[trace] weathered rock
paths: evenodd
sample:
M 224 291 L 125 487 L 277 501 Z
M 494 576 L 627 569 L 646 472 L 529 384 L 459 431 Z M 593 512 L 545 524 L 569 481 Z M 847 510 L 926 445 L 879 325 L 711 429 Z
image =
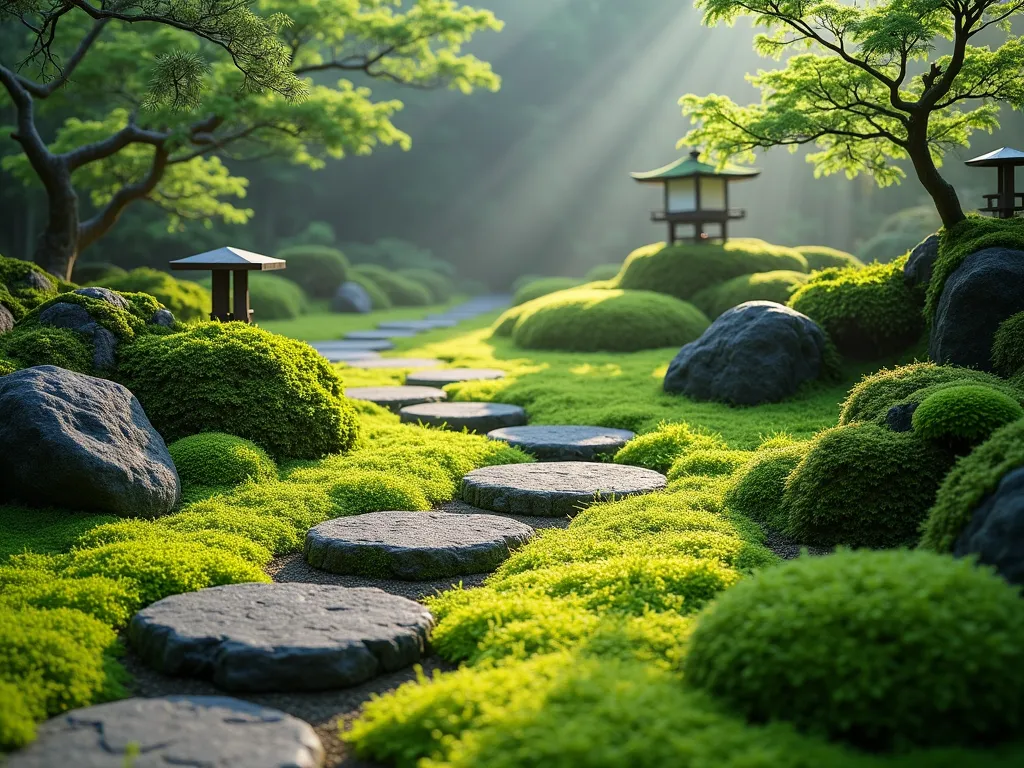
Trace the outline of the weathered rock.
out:
M 168 328 L 173 327 L 175 320 L 173 313 L 169 310 L 165 308 L 156 311 L 148 322 L 150 324 Z
M 969 255 L 947 279 L 936 309 L 929 345 L 929 355 L 933 361 L 988 371 L 992 370 L 991 351 L 995 333 L 1001 323 L 1013 315 L 1024 310 L 1024 251 L 996 247 L 984 249 Z
M 86 336 L 93 345 L 93 366 L 97 371 L 112 370 L 116 367 L 117 339 L 114 334 L 96 322 L 83 306 L 67 302 L 59 302 L 48 307 L 39 314 L 39 324 L 73 330 Z M 107 292 L 117 299 L 124 301 L 119 295 L 102 288 L 85 288 L 78 291 L 96 291 Z
M 504 378 L 506 372 L 496 369 L 449 368 L 445 369 L 427 371 L 411 374 L 406 379 L 406 384 L 410 385 L 442 387 L 449 384 L 467 381 L 494 380 Z
M 735 405 L 752 405 L 780 401 L 791 396 L 806 382 L 817 379 L 822 372 L 827 342 L 827 336 L 814 321 L 793 309 L 769 301 L 750 301 L 730 309 L 718 317 L 699 339 L 682 347 L 668 368 L 663 384 L 665 392 L 683 394 L 696 400 L 719 401 Z
M 484 434 L 503 427 L 524 425 L 527 421 L 526 413 L 522 407 L 507 404 L 478 402 L 453 402 L 449 403 L 432 403 L 402 407 L 399 412 L 402 423 L 419 424 L 444 428 L 455 431 L 467 430 L 480 434 Z
M 382 386 L 378 387 L 364 387 L 346 388 L 345 395 L 350 398 L 360 400 L 370 401 L 397 413 L 404 407 L 419 404 L 440 402 L 447 398 L 447 393 L 442 390 L 430 387 L 392 386 Z
M 487 434 L 488 438 L 502 441 L 521 449 L 543 461 L 590 461 L 599 456 L 614 454 L 636 435 L 631 431 L 612 428 L 568 425 L 564 426 L 537 425 L 505 428 L 494 430 Z
M 911 288 L 926 288 L 930 281 L 933 273 L 935 263 L 938 257 L 939 243 L 939 234 L 932 234 L 913 249 L 904 267 L 904 283 Z
M 338 313 L 355 313 L 364 314 L 372 311 L 372 300 L 364 287 L 352 281 L 340 284 L 331 303 L 331 311 Z
M 93 346 L 93 367 L 98 371 L 105 371 L 112 370 L 116 367 L 117 339 L 113 333 L 98 324 L 94 323 L 82 330 L 91 338 Z
M 526 543 L 534 535 L 531 527 L 511 519 L 493 515 L 422 512 L 386 511 L 333 519 L 316 526 L 307 533 L 305 544 L 305 559 L 312 566 L 334 573 L 416 581 L 471 574 L 490 572 L 507 559 L 511 551 Z
M 423 605 L 378 589 L 295 583 L 281 584 L 247 583 L 216 587 L 164 598 L 134 615 L 127 630 L 129 643 L 150 667 L 167 675 L 207 679 L 227 691 L 290 691 L 335 689 L 359 684 L 381 673 L 401 669 L 418 661 L 424 653 L 433 618 Z
M 124 297 L 110 289 L 101 287 L 86 287 L 77 289 L 73 293 L 95 299 L 104 301 L 122 310 L 128 311 L 130 307 L 128 302 Z
M 54 768 L 61 765 L 71 768 L 162 768 L 166 766 L 207 766 L 211 768 L 320 768 L 324 763 L 325 752 L 318 736 L 310 725 L 283 712 L 229 697 L 209 696 L 171 696 L 158 698 L 131 698 L 67 712 L 42 724 L 36 741 L 25 749 L 9 755 L 4 765 L 8 768 Z
M 42 325 L 68 329 L 82 332 L 88 326 L 95 324 L 95 320 L 83 306 L 68 302 L 59 302 L 49 306 L 38 315 L 38 322 Z
M 534 516 L 556 517 L 572 515 L 597 502 L 656 491 L 665 488 L 666 478 L 658 472 L 639 467 L 606 463 L 572 462 L 551 462 L 547 463 L 490 466 L 471 471 L 463 477 L 460 494 L 462 500 L 478 508 L 496 512 Z
M 4 334 L 12 330 L 15 324 L 15 319 L 12 313 L 4 306 L 0 304 L 0 334 Z
M 46 292 L 50 292 L 55 291 L 57 287 L 53 279 L 39 272 L 33 270 L 28 273 L 20 282 L 27 287 Z
M 913 415 L 920 403 L 906 403 L 891 407 L 886 414 L 886 423 L 890 430 L 897 432 L 908 432 L 913 430 L 912 419 Z
M 152 426 L 137 399 L 123 385 L 48 365 L 19 370 L 0 379 L 0 496 L 30 505 L 101 511 L 132 517 L 157 517 L 172 511 L 180 497 L 180 481 L 163 439 Z
M 971 520 L 954 545 L 954 556 L 976 555 L 981 563 L 992 566 L 1011 584 L 1024 585 L 1024 468 L 1019 468 L 1010 472 L 1003 477 L 994 493 L 986 498 L 974 512 Z

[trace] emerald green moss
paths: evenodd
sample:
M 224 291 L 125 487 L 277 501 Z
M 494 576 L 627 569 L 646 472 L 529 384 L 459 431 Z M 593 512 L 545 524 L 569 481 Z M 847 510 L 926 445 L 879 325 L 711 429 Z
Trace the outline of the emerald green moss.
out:
M 863 262 L 852 254 L 841 250 L 825 246 L 813 246 L 799 246 L 794 249 L 806 258 L 810 270 L 815 271 L 831 268 L 854 267 L 858 268 L 864 266 Z
M 515 326 L 523 312 L 527 310 L 528 304 L 522 304 L 510 308 L 503 313 L 495 322 L 492 327 L 492 333 L 498 336 L 511 337 Z
M 617 277 L 622 265 L 619 263 L 609 263 L 605 264 L 599 264 L 592 267 L 587 271 L 583 278 L 584 282 L 610 281 Z
M 276 253 L 277 257 L 286 260 L 287 264 L 282 276 L 299 285 L 308 296 L 315 298 L 331 298 L 340 284 L 346 281 L 350 268 L 348 260 L 342 252 L 329 246 L 308 244 L 287 247 Z
M 0 605 L 15 609 L 33 608 L 50 610 L 60 608 L 74 609 L 101 621 L 105 626 L 124 627 L 132 614 L 132 609 L 137 603 L 127 582 L 102 576 L 90 576 L 82 578 L 62 578 L 53 574 L 37 572 L 38 578 L 25 579 L 17 583 L 5 583 L 0 598 Z M 16 571 L 20 577 L 32 572 Z M 5 579 L 0 574 L 0 583 Z
M 962 385 L 943 388 L 924 398 L 913 414 L 912 421 L 914 432 L 925 439 L 962 444 L 974 445 L 988 438 L 990 434 L 1000 427 L 1024 417 L 1024 409 L 1016 399 L 1000 391 L 981 385 Z
M 23 314 L 55 295 L 61 288 L 56 278 L 46 272 L 34 263 L 17 259 L 0 256 L 0 284 L 5 290 L 4 305 L 11 309 L 17 320 Z M 33 272 L 36 276 L 33 280 L 31 276 Z M 33 284 L 38 282 L 39 288 Z
M 778 270 L 739 276 L 700 291 L 692 297 L 692 302 L 710 318 L 714 318 L 731 308 L 748 301 L 760 300 L 786 304 L 793 292 L 808 280 L 807 273 L 788 270 Z
M 582 281 L 576 278 L 560 277 L 543 277 L 527 282 L 516 290 L 513 297 L 513 306 L 518 306 L 550 294 L 571 289 L 580 285 Z
M 695 451 L 726 448 L 724 442 L 717 436 L 698 429 L 691 428 L 687 423 L 663 423 L 656 431 L 636 437 L 617 452 L 613 459 L 615 463 L 639 466 L 665 473 L 669 471 L 675 461 Z
M 253 312 L 253 320 L 258 323 L 265 321 L 296 318 L 306 313 L 309 309 L 309 300 L 304 291 L 298 284 L 273 273 L 252 273 L 249 277 L 250 302 Z
M 93 351 L 89 342 L 80 334 L 66 328 L 40 327 L 25 327 L 18 325 L 14 330 L 6 334 L 0 335 L 0 356 L 7 358 L 13 366 L 9 373 L 16 369 L 44 365 L 51 365 L 80 373 L 93 374 Z
M 349 280 L 361 286 L 367 293 L 370 297 L 373 310 L 391 309 L 394 305 L 388 295 L 378 284 L 375 280 L 370 277 L 355 270 L 351 270 L 349 274 Z
M 427 287 L 384 267 L 374 264 L 359 264 L 352 268 L 354 273 L 370 279 L 388 298 L 392 305 L 397 307 L 414 306 L 426 306 L 432 303 L 432 294 Z
M 130 306 L 126 311 L 104 300 L 71 292 L 61 294 L 40 304 L 26 315 L 19 324 L 26 328 L 40 327 L 38 318 L 41 313 L 54 304 L 63 303 L 73 304 L 83 307 L 97 323 L 112 333 L 119 342 L 127 343 L 142 335 L 167 333 L 168 329 L 150 323 L 151 318 L 163 306 L 153 297 L 144 293 L 120 293 Z
M 397 274 L 427 288 L 431 296 L 431 303 L 437 304 L 447 302 L 452 298 L 456 291 L 454 283 L 448 276 L 428 268 L 411 268 L 398 270 Z
M 107 275 L 91 283 L 121 292 L 142 293 L 152 296 L 174 314 L 176 320 L 185 322 L 207 318 L 211 309 L 211 297 L 209 291 L 196 282 L 176 279 L 168 273 L 145 267 L 141 267 L 119 275 Z
M 337 480 L 329 489 L 328 493 L 340 516 L 392 510 L 399 511 L 423 511 L 431 509 L 431 504 L 418 483 L 410 478 L 378 471 L 354 470 Z
M 183 484 L 203 486 L 233 486 L 250 479 L 257 482 L 277 479 L 277 467 L 265 451 L 253 442 L 232 435 L 214 432 L 194 435 L 180 439 L 169 445 L 168 449 Z
M 994 368 L 999 374 L 1008 378 L 1016 375 L 1024 370 L 1024 311 L 1009 318 L 1001 323 L 994 338 L 992 357 Z
M 723 595 L 700 618 L 684 665 L 687 683 L 704 689 L 753 723 L 787 720 L 803 731 L 870 749 L 984 744 L 1013 739 L 1024 725 L 1024 648 L 1018 640 L 1024 631 L 1024 604 L 1016 590 L 985 569 L 927 552 L 842 552 L 826 558 L 804 558 L 761 572 Z
M 732 476 L 730 486 L 725 496 L 725 503 L 728 508 L 777 531 L 786 529 L 786 515 L 782 503 L 787 478 L 806 455 L 810 447 L 810 443 L 797 443 L 787 446 L 762 448 L 755 452 L 753 458 Z
M 671 481 L 690 476 L 726 476 L 731 475 L 755 456 L 754 452 L 716 448 L 692 451 L 673 462 L 667 474 L 667 478 Z

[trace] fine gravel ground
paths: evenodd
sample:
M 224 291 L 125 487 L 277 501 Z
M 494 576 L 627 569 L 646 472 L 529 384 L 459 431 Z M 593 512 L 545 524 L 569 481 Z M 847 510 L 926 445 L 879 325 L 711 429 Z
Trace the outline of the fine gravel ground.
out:
M 767 528 L 763 528 L 766 537 L 765 544 L 771 551 L 784 560 L 797 559 L 805 550 L 808 555 L 815 556 L 823 556 L 833 553 L 833 548 L 816 547 L 800 544 L 778 532 Z

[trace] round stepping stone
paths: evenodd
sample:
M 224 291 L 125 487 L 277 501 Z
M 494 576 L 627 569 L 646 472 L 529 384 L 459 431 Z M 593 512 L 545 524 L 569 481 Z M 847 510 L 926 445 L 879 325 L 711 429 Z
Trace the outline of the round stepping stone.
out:
M 354 331 L 346 334 L 345 340 L 363 341 L 384 340 L 398 338 L 410 338 L 417 335 L 418 331 L 403 331 L 397 330 L 393 331 L 385 330 L 367 330 L 363 331 Z
M 395 321 L 383 322 L 378 325 L 379 330 L 398 331 L 425 331 L 443 328 L 450 328 L 457 324 L 456 320 L 444 319 L 429 319 L 425 320 Z
M 487 438 L 502 441 L 521 449 L 543 461 L 589 461 L 598 456 L 614 454 L 636 435 L 632 431 L 602 427 L 580 426 L 557 426 L 538 425 L 503 428 L 489 432 Z
M 348 588 L 330 585 L 245 583 L 211 588 L 164 598 L 134 615 L 127 630 L 129 643 L 150 667 L 166 675 L 207 679 L 227 691 L 304 691 L 343 688 L 364 682 L 381 673 L 401 669 L 418 661 L 424 653 L 433 618 L 423 605 L 375 588 Z
M 330 362 L 349 362 L 381 359 L 379 353 L 367 351 L 324 350 L 319 353 Z
M 444 428 L 454 431 L 468 430 L 475 433 L 484 434 L 499 428 L 526 424 L 527 419 L 525 411 L 519 406 L 496 403 L 466 402 L 452 402 L 415 405 L 402 408 L 399 412 L 402 423 L 419 424 Z
M 429 387 L 403 386 L 381 386 L 377 387 L 353 387 L 345 390 L 345 395 L 350 398 L 373 402 L 396 413 L 406 406 L 443 401 L 447 398 L 447 393 L 440 389 Z
M 283 712 L 234 698 L 214 696 L 170 696 L 157 698 L 131 698 L 67 712 L 41 724 L 36 741 L 23 750 L 9 755 L 4 765 L 8 768 L 52 768 L 65 765 L 77 768 L 147 768 L 159 766 L 207 766 L 221 768 L 319 768 L 324 765 L 325 752 L 319 738 L 309 724 Z
M 644 468 L 606 463 L 576 462 L 551 462 L 547 463 L 504 465 L 486 467 L 469 472 L 463 477 L 460 494 L 462 500 L 478 508 L 496 512 L 535 516 L 560 516 L 573 515 L 596 502 L 657 491 L 666 487 L 666 478 L 660 473 Z
M 494 380 L 504 378 L 506 372 L 496 369 L 449 368 L 433 371 L 427 371 L 409 375 L 406 380 L 406 384 L 412 385 L 441 387 L 448 384 L 467 381 Z
M 364 351 L 377 352 L 389 350 L 394 348 L 394 344 L 387 340 L 334 340 L 336 341 L 314 342 L 310 345 L 320 353 L 336 351 Z
M 534 535 L 531 527 L 517 521 L 493 515 L 424 512 L 384 511 L 334 519 L 316 526 L 307 533 L 305 544 L 305 559 L 312 566 L 334 573 L 418 581 L 489 572 L 506 560 L 512 550 L 526 543 Z
M 421 369 L 437 367 L 443 364 L 442 360 L 429 358 L 380 358 L 378 359 L 361 359 L 355 360 L 349 363 L 350 367 L 363 368 L 398 369 L 398 368 Z

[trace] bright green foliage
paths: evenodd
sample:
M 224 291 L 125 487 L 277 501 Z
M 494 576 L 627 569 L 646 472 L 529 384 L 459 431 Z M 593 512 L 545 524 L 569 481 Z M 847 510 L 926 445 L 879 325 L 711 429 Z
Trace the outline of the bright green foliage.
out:
M 79 578 L 61 578 L 42 571 L 13 571 L 24 580 L 19 582 L 4 584 L 0 599 L 0 604 L 14 609 L 34 608 L 45 609 L 67 608 L 79 611 L 101 621 L 108 626 L 122 627 L 128 622 L 137 603 L 128 582 L 96 575 Z
M 675 461 L 695 451 L 726 448 L 724 443 L 718 436 L 690 427 L 687 423 L 663 423 L 656 431 L 636 437 L 619 450 L 614 457 L 615 463 L 639 466 L 665 473 L 669 471 Z
M 142 267 L 120 275 L 108 275 L 91 283 L 122 292 L 144 293 L 155 297 L 161 304 L 172 312 L 178 321 L 202 320 L 208 317 L 211 307 L 211 297 L 209 292 L 198 283 L 176 279 L 169 274 L 155 269 Z
M 222 531 L 243 536 L 275 555 L 287 554 L 301 548 L 302 540 L 299 529 L 301 523 L 274 515 L 275 510 L 243 506 L 238 500 L 222 496 L 197 502 L 182 512 L 162 518 L 157 522 L 161 526 L 184 533 L 198 533 L 204 531 Z
M 826 246 L 810 245 L 812 246 L 799 246 L 794 249 L 804 256 L 807 261 L 810 270 L 815 271 L 831 268 L 856 267 L 861 267 L 865 264 L 854 255 L 847 252 Z
M 370 296 L 373 310 L 389 309 L 394 306 L 392 301 L 387 294 L 378 284 L 374 279 L 354 269 L 350 271 L 349 278 L 352 281 L 363 287 L 366 292 Z
M 127 270 L 110 262 L 76 261 L 72 277 L 74 282 L 83 285 L 90 284 L 117 277 L 127 274 Z
M 842 552 L 826 558 L 804 558 L 760 573 L 723 595 L 699 620 L 685 664 L 687 683 L 703 688 L 752 721 L 787 720 L 804 731 L 872 749 L 892 747 L 966 745 L 1012 739 L 1024 723 L 1024 649 L 1018 641 L 1024 629 L 1024 605 L 1016 591 L 991 572 L 968 562 L 921 552 Z
M 110 515 L 79 513 L 57 509 L 47 509 L 0 505 L 0 564 L 6 561 L 9 555 L 22 553 L 27 551 L 43 554 L 55 554 L 66 551 L 81 535 L 94 527 L 120 520 L 117 516 Z
M 26 745 L 33 740 L 35 734 L 34 719 L 29 704 L 24 695 L 13 683 L 0 681 L 0 750 L 13 750 Z M 10 614 L 5 619 L 10 620 Z
M 3 376 L 18 370 L 18 366 L 15 362 L 4 357 L 0 357 L 0 376 Z
M 1017 400 L 1002 392 L 980 385 L 961 385 L 943 388 L 926 397 L 914 412 L 912 418 L 914 432 L 925 439 L 971 445 L 981 442 L 997 429 L 1011 422 L 1024 418 L 1024 409 Z
M 391 510 L 423 511 L 431 509 L 431 505 L 419 485 L 412 479 L 378 471 L 364 471 L 352 471 L 336 481 L 328 490 L 329 496 L 339 512 L 339 516 Z
M 949 453 L 911 433 L 896 433 L 874 424 L 863 423 L 836 427 L 822 433 L 813 441 L 807 454 L 787 478 L 781 509 L 787 520 L 785 531 L 799 542 L 823 546 L 841 545 L 882 548 L 916 543 L 920 525 L 935 500 L 936 491 L 953 462 Z
M 122 297 L 127 300 L 129 307 L 126 311 L 104 300 L 71 292 L 61 294 L 40 304 L 23 318 L 20 323 L 23 328 L 39 328 L 38 316 L 45 310 L 56 303 L 76 304 L 83 307 L 97 323 L 111 332 L 121 342 L 130 342 L 138 336 L 153 333 L 167 333 L 169 329 L 149 323 L 153 316 L 162 306 L 153 296 L 143 293 L 120 293 Z
M 18 321 L 26 311 L 35 307 L 58 292 L 58 286 L 53 276 L 49 275 L 40 267 L 33 263 L 0 255 L 0 302 L 9 309 Z M 39 282 L 40 287 L 36 287 L 30 280 L 30 272 L 39 276 L 34 279 Z
M 607 264 L 598 264 L 588 270 L 583 278 L 584 282 L 610 281 L 617 277 L 622 265 L 619 263 L 609 263 Z
M 399 275 L 427 288 L 431 296 L 431 303 L 443 303 L 449 301 L 455 293 L 455 287 L 451 279 L 446 275 L 427 268 L 412 268 L 399 270 Z
M 174 334 L 144 337 L 121 350 L 120 375 L 142 404 L 152 423 L 168 442 L 203 432 L 225 432 L 254 441 L 275 457 L 312 458 L 347 450 L 357 437 L 356 416 L 343 396 L 341 382 L 331 366 L 307 345 L 240 323 L 203 323 Z
M 249 277 L 250 304 L 253 310 L 253 318 L 255 322 L 295 318 L 306 313 L 309 306 L 308 297 L 297 283 L 282 278 L 272 272 L 266 274 L 253 272 Z
M 387 296 L 392 305 L 397 307 L 412 306 L 426 306 L 432 304 L 432 294 L 427 287 L 408 278 L 381 266 L 373 264 L 359 264 L 351 269 L 356 274 L 369 279 Z
M 595 290 L 576 289 L 547 295 L 523 306 L 512 332 L 512 338 L 517 346 L 528 349 L 553 349 L 571 351 L 596 351 L 627 352 L 658 347 L 678 347 L 698 338 L 709 325 L 707 317 L 691 304 L 651 291 Z
M 753 459 L 732 476 L 731 485 L 725 496 L 725 503 L 729 509 L 744 515 L 772 529 L 779 531 L 786 529 L 786 514 L 782 504 L 787 479 L 790 474 L 803 459 L 810 447 L 810 443 L 797 443 L 789 446 L 761 448 L 755 453 Z
M 786 304 L 794 290 L 808 281 L 807 273 L 788 270 L 777 270 L 769 272 L 761 272 L 737 277 L 701 290 L 692 297 L 692 302 L 710 318 L 714 318 L 731 308 L 748 301 L 760 300 Z
M 807 260 L 793 249 L 774 245 L 752 238 L 732 238 L 724 244 L 677 244 L 669 247 L 662 243 L 652 244 L 633 251 L 627 258 L 617 279 L 617 288 L 648 290 L 669 294 L 682 299 L 689 299 L 701 290 L 738 276 L 761 272 L 784 270 L 808 272 Z
M 726 476 L 731 475 L 738 469 L 754 458 L 755 454 L 751 452 L 718 448 L 711 448 L 689 452 L 673 462 L 667 474 L 667 478 L 671 481 L 690 476 Z
M 516 324 L 523 313 L 527 310 L 528 306 L 524 304 L 511 307 L 501 314 L 492 326 L 492 333 L 498 336 L 507 337 L 511 337 Z
M 959 459 L 955 467 L 944 479 L 923 527 L 920 547 L 943 553 L 951 552 L 958 537 L 970 521 L 973 513 L 985 497 L 994 492 L 1002 478 L 1010 472 L 1024 466 L 1024 420 L 1018 420 L 996 431 L 981 445 L 968 455 Z
M 224 433 L 202 433 L 180 439 L 169 445 L 168 449 L 183 484 L 203 486 L 235 486 L 249 479 L 256 482 L 277 479 L 277 469 L 275 464 L 262 448 L 248 440 Z
M 841 353 L 859 359 L 875 359 L 904 350 L 919 338 L 924 328 L 919 306 L 903 279 L 903 258 L 889 264 L 873 264 L 863 268 L 828 269 L 812 275 L 807 283 L 796 291 L 789 300 L 789 306 L 813 319 L 826 331 Z
M 23 327 L 19 325 L 12 331 L 6 334 L 0 335 L 0 356 L 8 358 L 14 365 L 15 369 L 43 365 L 52 365 L 80 373 L 93 374 L 93 351 L 90 344 L 79 334 L 69 329 L 48 327 Z
M 295 245 L 279 251 L 276 256 L 287 261 L 286 269 L 282 273 L 283 277 L 299 285 L 308 296 L 315 298 L 332 298 L 339 285 L 346 280 L 350 267 L 347 259 L 342 252 L 329 246 L 309 245 Z
M 992 357 L 994 368 L 998 373 L 1009 378 L 1024 370 L 1024 311 L 1009 318 L 1001 323 L 994 338 Z
M 583 281 L 577 278 L 561 277 L 542 277 L 528 282 L 515 290 L 513 301 L 513 306 L 521 305 L 538 298 L 557 292 L 568 290 L 579 286 Z

